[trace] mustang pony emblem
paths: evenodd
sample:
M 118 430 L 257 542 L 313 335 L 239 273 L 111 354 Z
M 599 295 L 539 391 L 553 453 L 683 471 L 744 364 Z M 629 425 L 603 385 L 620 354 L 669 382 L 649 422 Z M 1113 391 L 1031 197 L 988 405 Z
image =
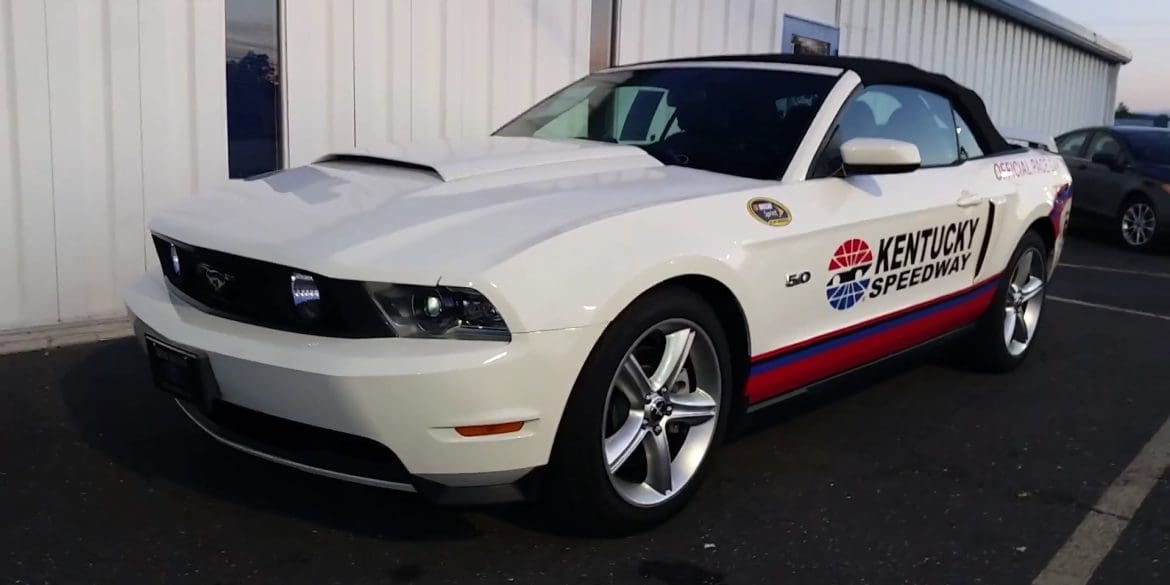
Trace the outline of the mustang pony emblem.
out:
M 206 281 L 212 288 L 214 292 L 218 293 L 229 283 L 235 280 L 235 276 L 213 268 L 205 263 L 201 263 L 197 266 L 199 273 L 202 274 Z

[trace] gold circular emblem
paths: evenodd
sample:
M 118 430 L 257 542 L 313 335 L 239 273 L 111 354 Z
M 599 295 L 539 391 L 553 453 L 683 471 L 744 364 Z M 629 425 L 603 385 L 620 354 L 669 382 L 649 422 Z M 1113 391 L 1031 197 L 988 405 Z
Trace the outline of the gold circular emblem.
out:
M 753 198 L 748 202 L 747 206 L 750 213 L 759 221 L 773 227 L 781 227 L 789 225 L 792 220 L 792 214 L 784 205 L 770 198 Z

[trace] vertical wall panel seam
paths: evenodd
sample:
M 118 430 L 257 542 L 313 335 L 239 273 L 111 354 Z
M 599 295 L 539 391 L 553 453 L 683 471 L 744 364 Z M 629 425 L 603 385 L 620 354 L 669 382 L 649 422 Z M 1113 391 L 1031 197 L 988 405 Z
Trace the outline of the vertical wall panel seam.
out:
M 102 0 L 102 77 L 104 82 L 105 120 L 105 144 L 104 153 L 106 166 L 105 173 L 106 186 L 107 232 L 106 236 L 110 262 L 109 273 L 113 279 L 118 275 L 117 232 L 117 217 L 118 200 L 115 181 L 114 138 L 114 108 L 112 63 L 113 57 L 111 44 L 112 28 L 110 0 Z
M 187 73 L 188 83 L 187 87 L 188 97 L 191 103 L 188 111 L 189 131 L 189 162 L 190 166 L 188 174 L 190 194 L 195 194 L 198 189 L 199 171 L 200 167 L 198 158 L 199 148 L 199 133 L 195 130 L 199 127 L 198 112 L 198 104 L 200 97 L 197 88 L 196 47 L 196 34 L 194 6 L 194 2 L 186 2 L 187 54 Z
M 768 46 L 773 46 L 775 40 L 783 34 L 781 27 L 780 19 L 783 14 L 783 10 L 779 2 L 779 1 L 773 3 L 772 16 L 770 20 L 770 30 Z
M 732 29 L 731 24 L 732 20 L 731 15 L 731 6 L 732 2 L 726 0 L 723 5 L 724 10 L 723 17 L 723 36 L 722 51 L 726 53 L 730 52 L 731 39 L 732 35 Z
M 854 52 L 857 54 L 862 55 L 866 54 L 868 50 L 869 32 L 870 25 L 869 21 L 870 17 L 870 7 L 872 3 L 872 0 L 863 0 L 864 8 L 864 14 L 862 24 L 862 34 L 860 50 Z
M 143 105 L 144 101 L 142 77 L 142 29 L 141 0 L 135 0 L 136 32 L 138 39 L 136 45 L 138 65 L 138 82 L 137 86 L 139 98 L 138 105 L 138 116 L 139 120 L 138 129 L 138 157 L 139 177 L 141 188 L 141 195 L 140 199 L 142 224 L 143 233 L 147 231 L 146 186 L 144 127 L 145 127 Z M 150 252 L 152 246 L 148 234 L 144 234 L 143 244 L 143 263 L 142 267 L 145 272 L 149 267 Z
M 1 9 L 6 11 L 5 21 L 8 27 L 5 37 L 6 41 L 4 46 L 5 64 L 10 86 L 5 97 L 8 105 L 7 112 L 10 136 L 3 138 L 12 142 L 9 154 L 12 173 L 11 179 L 13 200 L 12 229 L 17 253 L 15 255 L 17 263 L 16 276 L 17 282 L 24 282 L 26 270 L 24 248 L 25 239 L 22 234 L 24 230 L 23 213 L 23 199 L 25 195 L 22 189 L 23 177 L 20 161 L 20 117 L 17 111 L 15 40 L 16 25 L 11 2 L 4 1 Z M 23 305 L 23 298 L 17 306 Z
M 53 250 L 54 260 L 54 289 L 56 312 L 55 321 L 60 323 L 62 314 L 60 298 L 61 281 L 60 276 L 60 248 L 57 244 L 58 240 L 56 209 L 56 175 L 54 149 L 54 134 L 53 129 L 54 123 L 52 107 L 52 84 L 46 72 L 46 106 L 48 113 L 48 165 L 50 178 L 49 185 L 49 208 L 51 212 L 51 240 L 54 244 Z M 42 2 L 42 9 L 45 61 L 47 70 L 51 70 L 52 65 L 49 59 L 49 21 L 47 3 Z
M 919 54 L 920 60 L 924 65 L 930 55 L 930 49 L 928 49 L 926 44 L 927 16 L 929 12 L 927 7 L 932 0 L 923 0 L 921 8 L 921 24 L 918 32 Z
M 752 33 L 754 30 L 753 24 L 755 19 L 756 3 L 753 1 L 748 3 L 748 15 L 747 28 L 745 32 L 747 36 L 747 53 L 751 53 L 752 45 Z
M 698 13 L 695 19 L 695 55 L 703 55 L 703 0 L 699 0 L 698 3 Z
M 647 8 L 647 0 L 642 0 L 639 7 L 641 13 L 639 17 L 638 24 L 639 29 L 635 33 L 637 37 L 637 51 L 634 59 L 627 60 L 623 59 L 623 63 L 633 62 L 645 60 L 645 39 L 647 36 L 645 32 L 645 27 Z M 754 9 L 754 1 L 752 4 Z
M 540 36 L 539 29 L 540 0 L 532 0 L 531 18 L 532 16 L 530 54 L 526 56 L 530 64 L 530 77 L 529 98 L 528 103 L 535 103 L 539 97 L 537 94 L 538 80 L 538 61 Z
M 395 117 L 394 112 L 398 111 L 399 105 L 396 101 L 392 85 L 395 79 L 395 62 L 394 49 L 398 34 L 394 29 L 394 0 L 385 0 L 386 14 L 385 28 L 387 32 L 385 44 L 386 73 L 387 77 L 384 89 L 385 93 L 381 98 L 386 107 L 385 125 L 384 132 L 388 142 L 394 142 L 396 138 L 394 128 Z M 356 67 L 356 51 L 355 53 L 355 69 Z M 355 28 L 355 43 L 357 37 Z
M 409 45 L 408 43 L 410 59 L 408 60 L 409 70 L 404 78 L 410 80 L 410 91 L 406 92 L 408 100 L 406 111 L 411 119 L 408 126 L 410 134 L 408 140 L 414 140 L 413 106 L 414 88 L 414 81 L 413 72 L 415 60 L 414 57 L 414 50 L 415 42 L 413 26 L 408 26 L 407 28 L 410 32 Z M 406 3 L 408 10 L 407 18 L 409 23 L 413 25 L 414 19 L 414 3 L 411 1 Z M 392 79 L 389 83 L 393 83 Z
M 353 108 L 351 108 L 353 129 L 351 135 L 351 144 L 355 149 L 357 145 L 358 128 L 357 123 L 357 97 L 358 93 L 357 80 L 358 69 L 357 64 L 357 0 L 351 0 L 351 26 L 350 30 L 351 44 L 351 57 L 350 61 L 351 67 L 351 92 L 353 103 Z
M 493 130 L 496 124 L 494 116 L 494 85 L 493 81 L 495 57 L 495 38 L 496 34 L 495 27 L 495 17 L 497 9 L 496 0 L 489 0 L 488 8 L 487 47 L 488 56 L 487 61 L 486 91 L 487 101 L 487 123 L 489 127 L 489 132 Z
M 324 61 L 326 69 L 323 76 L 327 81 L 323 87 L 325 102 L 323 117 L 326 148 L 333 150 L 337 128 L 335 128 L 336 98 L 335 40 L 337 33 L 335 15 L 336 4 L 330 3 L 324 6 L 325 19 L 322 39 L 324 47 Z
M 577 74 L 577 64 L 581 62 L 578 52 L 579 40 L 579 33 L 577 20 L 579 7 L 577 2 L 574 2 L 569 13 L 570 49 L 569 54 L 570 60 L 569 77 L 576 80 Z M 588 37 L 592 44 L 592 31 L 593 27 L 592 16 L 592 6 L 590 6 L 590 21 L 587 29 Z M 586 50 L 586 68 L 589 69 L 591 64 L 591 46 Z M 462 130 L 466 133 L 466 127 Z
M 670 25 L 667 34 L 667 55 L 671 57 L 676 56 L 675 49 L 675 44 L 674 40 L 675 36 L 674 32 L 677 26 L 676 4 L 672 1 L 670 2 L 669 19 Z M 647 58 L 643 55 L 640 59 L 644 60 Z M 644 0 L 643 5 L 648 4 Z M 643 28 L 645 28 L 645 22 L 643 22 Z
M 440 14 L 439 39 L 440 69 L 437 73 L 439 78 L 439 99 L 441 111 L 439 118 L 439 135 L 444 139 L 450 138 L 450 130 L 448 122 L 451 108 L 449 101 L 447 77 L 449 73 L 450 59 L 448 47 L 450 19 L 449 10 L 449 0 L 439 0 Z M 536 75 L 534 66 L 533 71 L 533 78 L 535 86 Z

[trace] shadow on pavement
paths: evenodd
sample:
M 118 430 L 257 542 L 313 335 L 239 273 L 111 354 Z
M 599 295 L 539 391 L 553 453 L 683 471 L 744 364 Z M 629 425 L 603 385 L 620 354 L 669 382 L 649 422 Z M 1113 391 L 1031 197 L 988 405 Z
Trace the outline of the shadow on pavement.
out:
M 476 538 L 480 533 L 459 510 L 436 508 L 420 497 L 315 476 L 258 459 L 222 445 L 198 430 L 166 395 L 154 388 L 140 350 L 132 339 L 100 346 L 64 374 L 61 391 L 68 415 L 85 442 L 109 455 L 113 461 L 143 477 L 160 478 L 234 504 L 296 517 L 328 527 L 388 540 L 444 540 Z

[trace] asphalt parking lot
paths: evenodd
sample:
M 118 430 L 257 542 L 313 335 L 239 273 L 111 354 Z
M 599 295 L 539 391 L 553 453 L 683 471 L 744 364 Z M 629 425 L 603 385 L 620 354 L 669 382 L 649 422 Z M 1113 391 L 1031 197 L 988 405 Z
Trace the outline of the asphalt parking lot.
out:
M 723 447 L 705 489 L 681 516 L 649 533 L 618 539 L 591 539 L 564 531 L 554 517 L 528 506 L 470 510 L 437 509 L 414 497 L 310 476 L 235 452 L 202 435 L 163 394 L 152 388 L 139 349 L 128 340 L 0 357 L 0 583 L 149 583 L 216 584 L 273 583 L 659 583 L 667 585 L 777 583 L 1030 583 L 1047 568 L 1105 492 L 1170 417 L 1170 255 L 1133 255 L 1096 240 L 1072 238 L 1050 294 L 1036 348 L 1023 368 L 1005 377 L 969 373 L 951 366 L 951 348 L 850 391 L 792 401 L 756 419 L 751 429 Z M 1170 583 L 1170 483 L 1163 476 L 1131 518 L 1091 580 L 1094 585 Z

